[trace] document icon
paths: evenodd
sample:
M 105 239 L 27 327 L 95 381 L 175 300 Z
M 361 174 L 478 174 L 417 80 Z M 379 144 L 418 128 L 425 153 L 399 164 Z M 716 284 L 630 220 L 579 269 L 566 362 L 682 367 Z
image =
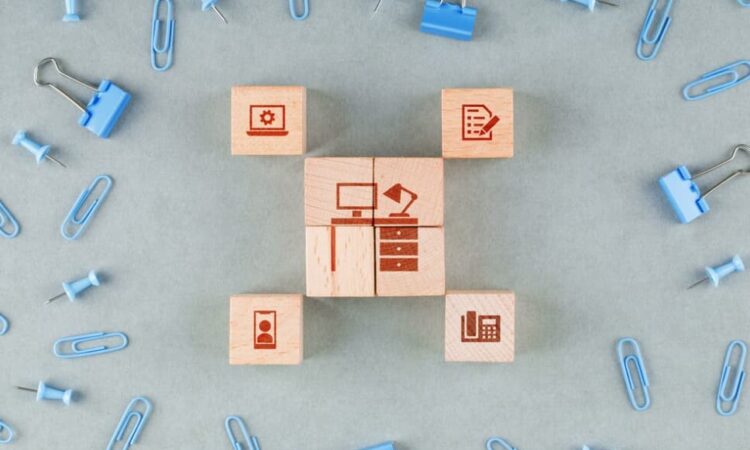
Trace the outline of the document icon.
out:
M 483 104 L 472 104 L 468 105 L 462 105 L 462 140 L 467 141 L 491 141 L 493 137 L 492 129 L 499 123 L 500 118 L 492 113 L 492 111 Z

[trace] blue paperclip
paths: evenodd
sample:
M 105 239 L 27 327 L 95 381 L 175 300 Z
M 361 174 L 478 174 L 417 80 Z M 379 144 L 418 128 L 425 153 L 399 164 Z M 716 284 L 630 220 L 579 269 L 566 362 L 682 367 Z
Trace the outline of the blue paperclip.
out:
M 12 442 L 15 434 L 13 429 L 6 423 L 0 420 L 0 444 L 8 444 Z M 8 436 L 2 437 L 4 433 Z
M 671 24 L 670 12 L 673 4 L 673 0 L 668 0 L 663 10 L 661 19 L 657 27 L 658 31 L 655 35 L 649 34 L 652 30 L 659 0 L 652 0 L 651 4 L 648 11 L 643 24 L 637 45 L 636 53 L 639 59 L 646 61 L 652 60 L 657 56 L 665 36 Z M 651 46 L 651 53 L 647 55 L 643 50 L 646 45 Z
M 125 432 L 129 427 L 131 420 L 135 418 L 135 424 L 131 433 L 121 450 L 126 450 L 136 444 L 145 423 L 149 417 L 153 408 L 151 403 L 146 397 L 134 397 L 124 412 L 110 440 L 106 450 L 112 450 L 118 442 L 122 441 Z M 136 411 L 134 408 L 140 401 L 145 407 L 143 412 Z
M 420 28 L 421 32 L 464 41 L 470 41 L 473 37 L 477 13 L 476 8 L 466 6 L 466 0 L 461 0 L 461 5 L 457 4 L 445 3 L 445 0 L 426 0 L 424 6 L 424 10 Z
M 15 218 L 8 208 L 0 200 L 0 236 L 1 236 L 7 239 L 12 239 L 16 237 L 20 232 L 20 226 Z M 10 232 L 5 230 L 6 224 L 11 226 Z
M 175 25 L 173 0 L 154 0 L 154 4 L 152 20 L 151 49 L 151 64 L 154 70 L 159 71 L 165 71 L 171 67 L 173 60 L 174 28 Z M 167 6 L 167 17 L 165 21 L 159 18 L 160 5 L 162 1 L 166 2 Z M 159 54 L 166 54 L 166 62 L 160 66 L 157 60 Z M 158 42 L 161 34 L 162 26 L 166 21 L 166 27 L 163 38 L 163 42 L 160 46 Z
M 128 336 L 121 332 L 109 333 L 99 332 L 61 338 L 54 342 L 53 352 L 58 358 L 69 359 L 92 356 L 119 351 L 127 347 L 129 343 Z M 113 338 L 120 338 L 121 342 L 114 346 L 101 345 L 87 348 L 81 348 L 81 344 L 87 344 L 93 341 L 101 341 Z M 70 345 L 70 351 L 65 351 L 62 347 L 68 344 Z
M 746 0 L 737 0 L 740 5 L 744 7 L 750 7 L 750 1 Z
M 68 240 L 76 240 L 85 231 L 94 215 L 106 198 L 112 186 L 113 181 L 108 175 L 101 175 L 96 177 L 88 187 L 81 193 L 67 216 L 61 226 L 61 233 L 64 238 Z M 86 203 L 92 193 L 97 187 L 99 183 L 104 183 L 104 188 L 100 194 L 94 199 L 84 214 L 81 214 L 81 209 Z M 69 227 L 74 229 L 73 234 L 69 234 Z
M 486 443 L 486 450 L 495 450 L 495 444 L 499 445 L 503 448 L 507 450 L 517 450 L 513 447 L 503 439 L 499 437 L 493 437 L 488 439 Z
M 388 441 L 390 442 L 385 442 L 374 446 L 370 446 L 366 448 L 360 449 L 363 450 L 396 450 L 395 445 L 393 441 Z
M 250 436 L 245 423 L 242 418 L 235 416 L 228 416 L 225 421 L 225 429 L 231 444 L 233 450 L 244 450 L 246 444 L 250 450 L 260 450 L 257 438 L 254 436 Z M 239 441 L 236 437 L 232 429 L 232 422 L 236 423 L 237 427 L 242 435 L 243 441 Z
M 703 99 L 734 87 L 750 79 L 750 61 L 746 60 L 740 60 L 705 74 L 696 80 L 686 85 L 683 90 L 683 96 L 685 100 L 691 101 Z M 707 87 L 701 92 L 694 95 L 690 92 L 697 86 L 717 80 L 726 78 L 726 80 L 717 84 Z M 743 77 L 736 69 L 744 65 L 748 71 Z
M 307 19 L 309 15 L 309 0 L 303 0 L 303 13 L 300 15 L 297 14 L 296 9 L 296 4 L 297 0 L 289 0 L 289 4 L 290 14 L 293 19 L 299 21 Z
M 631 338 L 623 338 L 618 341 L 617 350 L 621 369 L 629 400 L 633 408 L 637 411 L 644 411 L 650 408 L 649 382 L 639 345 L 635 339 Z M 638 375 L 640 387 L 642 391 L 643 403 L 638 403 L 635 394 L 636 387 L 629 366 L 634 365 Z M 627 343 L 632 346 L 633 352 L 627 356 L 624 356 L 624 347 Z
M 745 373 L 744 369 L 747 355 L 747 346 L 742 340 L 734 340 L 728 346 L 725 357 L 720 381 L 717 394 L 716 405 L 716 409 L 719 414 L 723 416 L 730 416 L 735 413 L 739 405 L 740 396 L 744 385 Z M 740 349 L 739 357 L 735 371 L 735 378 L 730 391 L 730 395 L 727 395 L 728 379 L 732 371 L 731 362 L 735 347 Z M 729 410 L 724 410 L 724 403 L 728 403 L 732 405 Z
M 10 327 L 9 321 L 8 321 L 6 317 L 1 314 L 0 315 L 0 336 L 1 336 L 5 335 L 8 331 Z

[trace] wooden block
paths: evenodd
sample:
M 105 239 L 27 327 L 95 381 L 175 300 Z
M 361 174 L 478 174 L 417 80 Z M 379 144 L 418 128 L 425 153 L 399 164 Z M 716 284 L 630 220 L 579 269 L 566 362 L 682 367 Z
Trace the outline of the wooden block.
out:
M 444 160 L 440 158 L 375 158 L 374 165 L 374 178 L 379 194 L 374 219 L 374 226 L 442 226 L 444 217 Z
M 231 155 L 297 155 L 305 153 L 307 140 L 306 119 L 306 88 L 297 86 L 233 86 L 231 93 Z
M 303 357 L 303 296 L 298 294 L 244 294 L 230 297 L 230 365 L 286 365 L 301 364 Z
M 444 158 L 512 158 L 514 153 L 513 114 L 513 89 L 443 89 L 442 94 L 442 154 Z
M 515 320 L 515 294 L 510 291 L 449 291 L 446 296 L 445 317 L 445 360 L 455 362 L 513 362 L 515 349 L 514 342 Z
M 372 226 L 373 211 L 377 206 L 378 199 L 377 190 L 373 182 L 373 158 L 307 158 L 305 162 L 304 180 L 305 192 L 305 226 Z
M 378 296 L 416 296 L 445 295 L 445 262 L 444 231 L 443 227 L 376 227 L 376 291 Z
M 374 228 L 365 226 L 359 227 L 345 227 L 306 227 L 306 265 L 307 295 L 311 297 L 367 297 L 375 295 L 374 253 Z

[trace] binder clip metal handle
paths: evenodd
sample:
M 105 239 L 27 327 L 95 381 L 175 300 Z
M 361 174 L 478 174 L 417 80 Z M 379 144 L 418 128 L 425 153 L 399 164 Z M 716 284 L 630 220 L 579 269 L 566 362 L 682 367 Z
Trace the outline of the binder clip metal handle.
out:
M 740 144 L 734 148 L 730 157 L 716 165 L 696 174 L 691 178 L 694 180 L 700 177 L 708 174 L 732 162 L 736 158 L 740 151 L 746 151 L 750 157 L 750 146 Z M 702 196 L 703 199 L 719 188 L 733 179 L 741 175 L 750 174 L 750 167 L 735 171 L 707 191 Z
M 84 87 L 95 92 L 99 89 L 97 87 L 74 77 L 64 72 L 56 58 L 51 57 L 41 60 L 34 69 L 34 82 L 37 87 L 49 87 L 62 96 L 70 102 L 83 113 L 87 113 L 86 106 L 55 84 L 50 82 L 41 82 L 39 75 L 40 68 L 48 64 L 52 64 L 59 75 Z

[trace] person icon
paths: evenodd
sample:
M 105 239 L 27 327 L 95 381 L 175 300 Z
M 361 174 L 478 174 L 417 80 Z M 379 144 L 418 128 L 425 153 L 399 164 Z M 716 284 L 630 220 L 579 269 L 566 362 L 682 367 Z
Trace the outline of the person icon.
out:
M 254 345 L 255 349 L 276 349 L 275 335 L 274 325 L 268 318 L 263 318 L 257 322 Z

